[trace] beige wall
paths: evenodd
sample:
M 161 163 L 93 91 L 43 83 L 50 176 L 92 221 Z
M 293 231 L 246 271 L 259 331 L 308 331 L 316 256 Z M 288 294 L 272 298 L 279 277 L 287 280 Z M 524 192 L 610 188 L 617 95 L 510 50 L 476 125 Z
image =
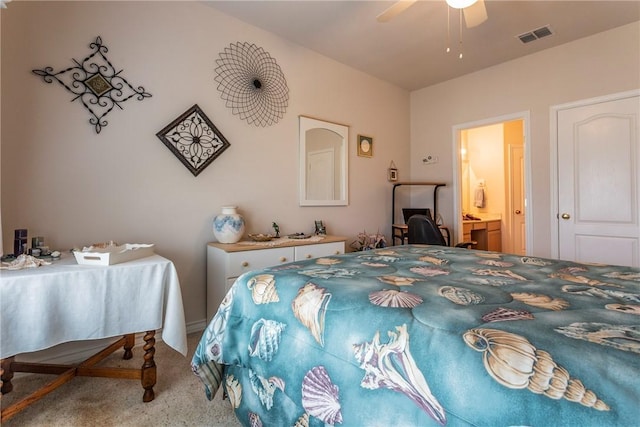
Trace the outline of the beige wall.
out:
M 439 208 L 446 224 L 452 224 L 454 207 L 452 186 L 453 180 L 453 126 L 475 122 L 526 111 L 530 111 L 530 157 L 532 194 L 530 200 L 533 213 L 529 218 L 535 232 L 530 237 L 533 251 L 531 255 L 551 256 L 551 222 L 556 215 L 551 212 L 550 127 L 550 106 L 640 88 L 640 22 L 628 25 L 537 53 L 411 93 L 411 180 L 441 180 L 449 185 L 440 190 Z M 421 160 L 426 152 L 438 156 L 440 161 L 434 165 L 424 166 Z
M 49 246 L 63 250 L 105 240 L 156 244 L 158 253 L 173 260 L 179 272 L 188 324 L 205 320 L 205 245 L 214 239 L 210 224 L 222 205 L 237 205 L 248 221 L 247 232 L 269 232 L 272 221 L 278 221 L 282 233 L 314 231 L 314 220 L 324 220 L 329 233 L 348 236 L 348 245 L 362 229 L 390 234 L 391 194 L 386 171 L 392 159 L 405 179 L 408 175 L 409 141 L 409 93 L 227 16 L 201 2 L 46 2 L 13 2 L 1 12 L 2 106 L 2 223 L 5 248 L 11 251 L 14 228 L 27 228 L 31 235 L 44 236 Z M 271 127 L 256 127 L 235 116 L 220 97 L 214 77 L 217 56 L 233 42 L 255 43 L 276 59 L 287 80 L 290 101 L 284 118 Z M 298 115 L 306 115 L 349 125 L 349 207 L 298 207 Z M 72 65 L 72 59 L 83 59 L 98 34 L 109 49 L 107 56 L 132 84 L 143 86 L 153 96 L 143 101 L 130 100 L 107 115 L 108 125 L 97 135 L 88 121 L 87 111 L 59 84 L 46 84 L 30 70 L 51 66 L 57 71 Z M 195 178 L 154 135 L 196 102 L 232 145 L 206 169 Z M 355 141 L 359 133 L 375 138 L 374 158 L 357 157 Z

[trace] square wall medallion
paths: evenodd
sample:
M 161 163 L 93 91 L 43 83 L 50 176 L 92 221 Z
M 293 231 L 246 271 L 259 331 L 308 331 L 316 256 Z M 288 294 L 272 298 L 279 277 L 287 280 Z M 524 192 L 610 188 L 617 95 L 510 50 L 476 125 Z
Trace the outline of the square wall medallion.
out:
M 191 172 L 195 177 L 231 145 L 210 120 L 196 104 L 160 131 L 156 135 Z

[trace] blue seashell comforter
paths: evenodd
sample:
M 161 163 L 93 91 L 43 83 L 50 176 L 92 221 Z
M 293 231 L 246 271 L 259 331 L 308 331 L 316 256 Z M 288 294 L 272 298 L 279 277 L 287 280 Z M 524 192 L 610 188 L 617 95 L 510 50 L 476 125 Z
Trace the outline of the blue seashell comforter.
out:
M 246 426 L 518 426 L 640 426 L 640 269 L 578 263 L 438 246 L 408 245 L 302 261 L 247 273 L 239 277 L 203 334 L 191 365 L 204 384 L 209 399 L 223 386 L 240 422 Z

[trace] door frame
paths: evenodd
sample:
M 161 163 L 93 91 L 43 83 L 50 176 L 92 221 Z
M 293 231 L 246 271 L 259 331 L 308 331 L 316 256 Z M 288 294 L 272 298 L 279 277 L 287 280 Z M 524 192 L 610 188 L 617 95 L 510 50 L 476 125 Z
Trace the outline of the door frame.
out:
M 568 103 L 550 106 L 550 171 L 551 175 L 550 179 L 551 185 L 550 193 L 551 205 L 551 228 L 550 226 L 551 257 L 557 259 L 559 256 L 560 251 L 559 226 L 559 201 L 558 170 L 559 166 L 558 161 L 558 115 L 561 110 L 569 109 L 624 99 L 637 96 L 640 96 L 640 89 L 621 92 L 575 101 Z
M 526 253 L 528 254 L 532 253 L 534 235 L 532 231 L 533 229 L 533 216 L 531 211 L 533 204 L 532 195 L 530 141 L 530 110 L 523 111 L 476 121 L 463 123 L 452 126 L 453 170 L 454 231 L 455 241 L 459 242 L 463 240 L 462 213 L 461 174 L 461 159 L 460 155 L 461 145 L 461 133 L 465 130 L 512 121 L 519 120 L 523 120 L 523 127 L 525 166 L 524 176 L 525 182 L 525 215 L 526 221 L 525 225 Z

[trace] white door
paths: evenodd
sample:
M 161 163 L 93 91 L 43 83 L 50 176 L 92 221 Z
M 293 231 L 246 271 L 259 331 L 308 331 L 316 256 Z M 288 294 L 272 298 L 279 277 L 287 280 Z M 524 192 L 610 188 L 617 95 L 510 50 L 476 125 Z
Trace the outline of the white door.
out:
M 333 149 L 308 152 L 307 177 L 307 198 L 310 200 L 333 200 L 335 187 L 335 154 Z
M 562 109 L 557 112 L 558 144 L 558 252 L 559 259 L 633 266 L 640 266 L 639 242 L 640 232 L 638 206 L 639 184 L 638 169 L 640 97 L 636 96 Z

